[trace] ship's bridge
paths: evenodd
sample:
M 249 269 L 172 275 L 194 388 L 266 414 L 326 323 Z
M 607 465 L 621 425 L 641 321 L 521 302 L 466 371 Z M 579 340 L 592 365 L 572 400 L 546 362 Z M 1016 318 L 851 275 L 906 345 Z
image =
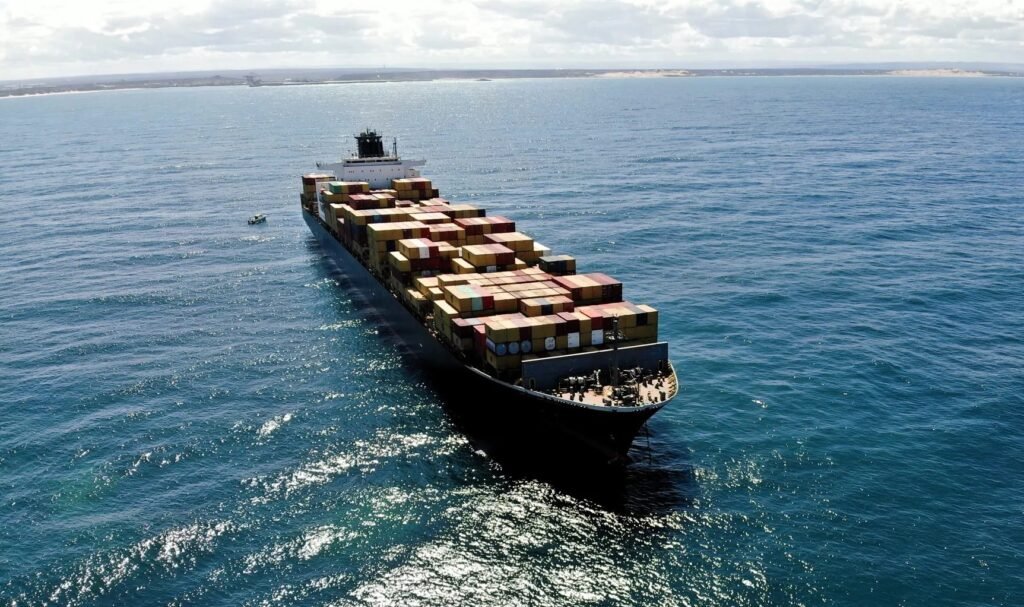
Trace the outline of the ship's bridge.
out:
M 402 160 L 398 154 L 396 138 L 392 140 L 391 150 L 385 151 L 383 136 L 373 130 L 367 129 L 354 137 L 357 142 L 357 153 L 337 163 L 317 163 L 317 169 L 331 172 L 341 181 L 364 181 L 369 183 L 371 188 L 378 189 L 390 188 L 392 179 L 419 177 L 421 172 L 416 168 L 425 165 L 424 160 Z

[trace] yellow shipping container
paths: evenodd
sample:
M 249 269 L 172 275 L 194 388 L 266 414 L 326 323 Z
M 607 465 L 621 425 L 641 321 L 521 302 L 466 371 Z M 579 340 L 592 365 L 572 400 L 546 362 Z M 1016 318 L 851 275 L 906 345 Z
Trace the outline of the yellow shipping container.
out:
M 415 221 L 419 221 L 429 225 L 430 224 L 445 224 L 451 222 L 451 218 L 442 213 L 434 212 L 430 212 L 426 213 L 411 213 L 410 218 Z
M 414 284 L 417 290 L 425 296 L 429 294 L 430 289 L 438 286 L 438 277 L 418 277 L 414 279 Z
M 502 371 L 518 368 L 521 364 L 521 354 L 514 355 L 506 354 L 503 356 L 499 356 L 488 350 L 485 353 L 485 358 L 487 363 L 497 370 Z
M 433 301 L 433 321 L 435 329 L 451 341 L 451 320 L 459 315 L 458 313 L 452 306 L 442 299 Z
M 453 219 L 461 219 L 475 217 L 480 217 L 485 215 L 485 211 L 472 205 L 464 204 L 451 204 L 449 209 L 444 212 Z
M 445 259 L 451 259 L 460 257 L 461 253 L 461 248 L 445 242 L 439 242 L 439 252 L 441 257 Z
M 518 257 L 528 264 L 532 266 L 538 263 L 540 257 L 544 257 L 551 254 L 551 249 L 544 246 L 538 243 L 534 243 L 534 248 L 530 251 L 524 251 L 517 253 Z
M 454 285 L 467 284 L 469 281 L 467 275 L 459 275 L 452 273 L 454 274 L 442 274 L 437 276 L 438 284 L 441 287 Z
M 508 232 L 504 233 L 488 234 L 484 235 L 486 241 L 489 242 L 502 245 L 516 252 L 528 252 L 534 250 L 534 240 L 530 237 L 520 232 Z
M 401 253 L 397 251 L 393 251 L 389 253 L 389 261 L 391 266 L 400 272 L 411 272 L 411 264 L 409 259 Z
M 639 305 L 639 307 L 642 312 L 647 314 L 647 324 L 657 326 L 658 322 L 658 311 L 654 308 L 648 305 Z
M 502 314 L 505 313 L 513 313 L 518 311 L 518 300 L 516 296 L 505 292 L 494 293 L 494 305 L 496 313 Z
M 398 246 L 393 244 L 389 247 L 388 242 L 400 240 L 406 238 L 423 238 L 430 235 L 426 225 L 419 222 L 398 222 L 394 223 L 387 223 L 371 224 L 367 226 L 367 232 L 368 246 L 371 252 L 370 258 L 371 264 L 383 262 L 390 250 L 394 250 Z
M 537 320 L 537 324 L 533 325 L 532 334 L 535 339 L 540 338 L 555 337 L 556 333 L 556 326 L 554 323 L 544 320 L 548 317 L 535 317 Z
M 451 260 L 452 270 L 458 274 L 467 274 L 476 273 L 476 267 L 465 260 L 460 258 L 454 258 Z
M 349 194 L 333 193 L 328 190 L 321 190 L 319 193 L 319 199 L 326 203 L 347 203 L 351 201 L 351 195 Z
M 366 182 L 332 181 L 327 183 L 327 188 L 331 193 L 338 194 L 360 194 L 369 192 L 369 184 Z

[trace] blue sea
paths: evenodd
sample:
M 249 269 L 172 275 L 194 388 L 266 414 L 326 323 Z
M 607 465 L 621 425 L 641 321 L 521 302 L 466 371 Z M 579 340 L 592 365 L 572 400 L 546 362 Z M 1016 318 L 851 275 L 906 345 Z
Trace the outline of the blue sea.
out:
M 282 87 L 137 90 L 0 100 L 0 601 L 1 605 L 668 605 L 1022 605 L 1024 593 L 1024 80 L 867 77 L 722 78 L 385 83 Z M 324 255 L 299 216 L 299 176 L 319 160 L 336 160 L 354 147 L 351 135 L 369 125 L 396 137 L 403 156 L 428 160 L 424 171 L 446 197 L 508 216 L 545 245 L 626 282 L 626 298 L 655 306 L 684 387 L 638 439 L 626 472 L 567 480 L 538 466 L 516 467 L 494 457 L 445 410 L 442 396 Z M 262 210 L 269 223 L 251 228 L 245 218 Z

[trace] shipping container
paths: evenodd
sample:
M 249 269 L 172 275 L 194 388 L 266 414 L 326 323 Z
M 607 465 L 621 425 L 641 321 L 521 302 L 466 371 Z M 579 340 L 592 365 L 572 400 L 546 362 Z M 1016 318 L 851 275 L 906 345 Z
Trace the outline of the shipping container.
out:
M 574 257 L 567 255 L 560 255 L 556 256 L 543 256 L 538 258 L 538 267 L 548 273 L 559 276 L 576 274 L 576 261 Z

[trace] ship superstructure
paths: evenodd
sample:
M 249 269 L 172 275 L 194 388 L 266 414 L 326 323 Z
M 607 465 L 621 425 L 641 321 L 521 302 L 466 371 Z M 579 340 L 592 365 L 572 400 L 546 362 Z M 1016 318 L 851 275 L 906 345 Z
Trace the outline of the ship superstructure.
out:
M 367 183 L 370 188 L 383 189 L 390 188 L 394 179 L 420 178 L 419 167 L 426 163 L 422 160 L 403 160 L 398 156 L 397 140 L 393 140 L 389 150 L 385 148 L 383 136 L 368 129 L 355 136 L 357 143 L 357 153 L 336 163 L 317 163 L 316 168 L 340 181 Z

